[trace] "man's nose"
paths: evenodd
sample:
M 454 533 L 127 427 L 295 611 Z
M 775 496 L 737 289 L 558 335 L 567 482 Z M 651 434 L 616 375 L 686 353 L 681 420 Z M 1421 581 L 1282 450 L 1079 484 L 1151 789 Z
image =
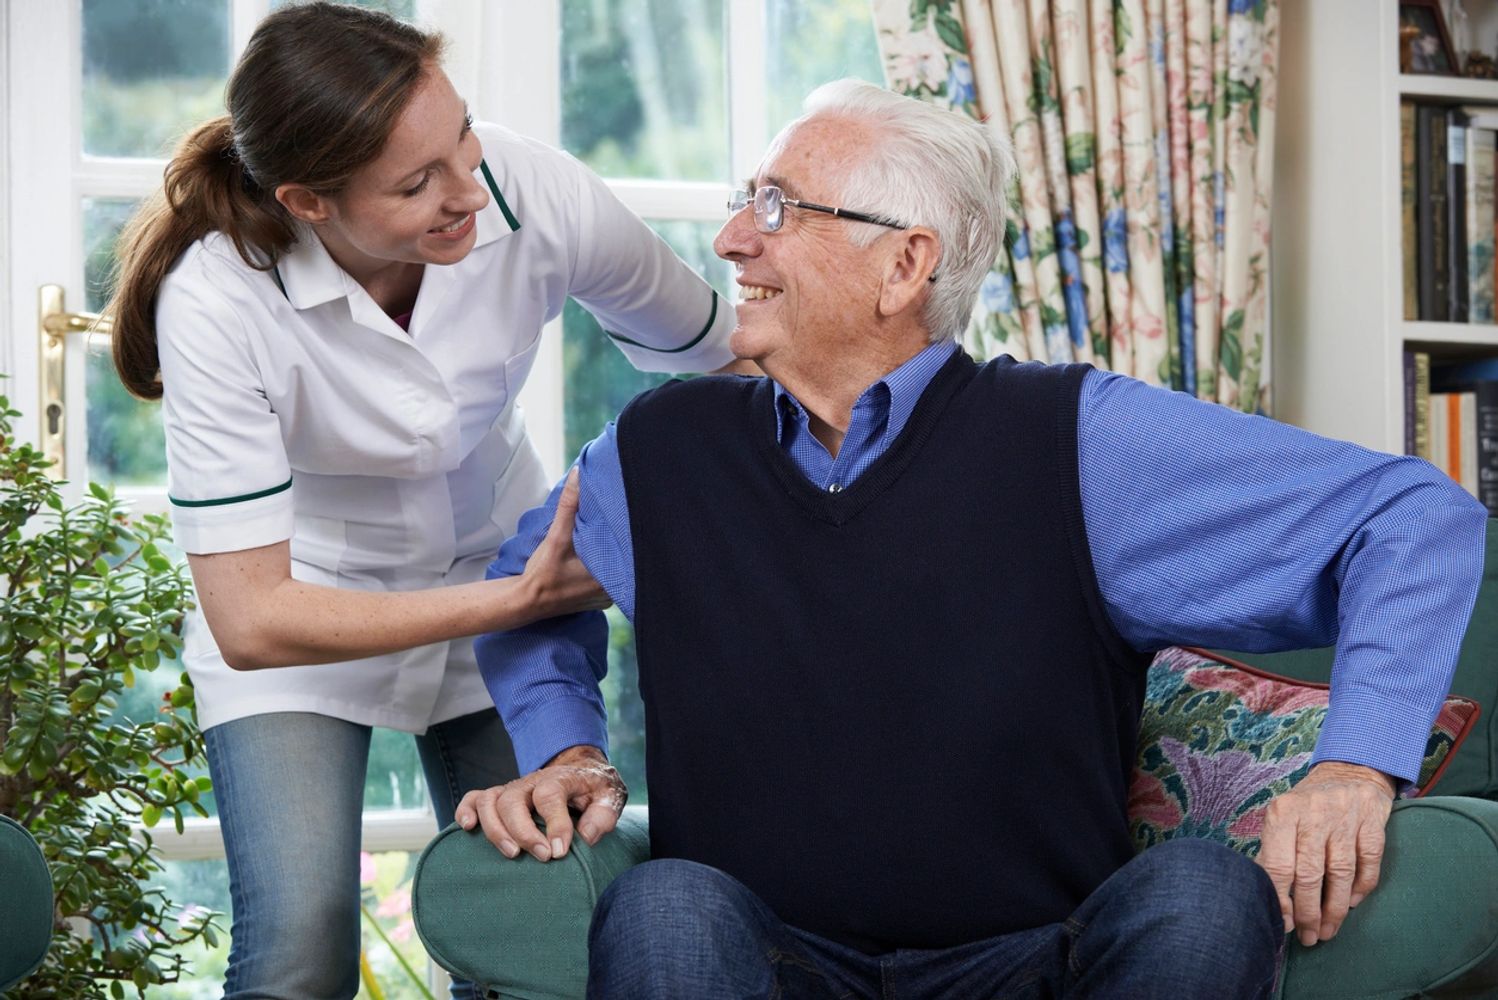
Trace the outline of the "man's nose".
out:
M 752 203 L 730 216 L 716 236 L 713 245 L 716 255 L 726 260 L 737 260 L 741 258 L 758 256 L 762 249 L 762 240 L 754 222 Z

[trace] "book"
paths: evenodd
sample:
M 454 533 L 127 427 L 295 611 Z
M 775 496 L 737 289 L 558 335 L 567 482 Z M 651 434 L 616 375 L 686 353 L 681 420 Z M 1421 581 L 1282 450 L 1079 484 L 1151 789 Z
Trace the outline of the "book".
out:
M 1460 110 L 1467 116 L 1470 128 L 1479 128 L 1491 130 L 1498 134 L 1498 107 L 1486 105 L 1464 105 Z M 1492 220 L 1494 255 L 1490 269 L 1494 283 L 1495 296 L 1498 296 L 1498 212 L 1494 213 Z M 1497 167 L 1494 173 L 1498 173 Z M 1494 310 L 1498 310 L 1497 304 Z
M 1457 456 L 1452 463 L 1452 475 L 1473 497 L 1479 497 L 1478 474 L 1479 454 L 1475 391 L 1463 391 L 1452 394 L 1456 402 L 1452 415 L 1456 423 L 1457 430 L 1450 436 Z
M 1429 460 L 1431 455 L 1429 420 L 1429 399 L 1431 388 L 1431 370 L 1430 355 L 1426 352 L 1413 352 L 1414 384 L 1411 402 L 1413 417 L 1408 422 L 1413 424 L 1413 450 L 1409 453 Z
M 1446 193 L 1449 282 L 1448 287 L 1448 321 L 1465 323 L 1468 319 L 1468 285 L 1466 191 L 1466 131 L 1467 117 L 1456 108 L 1448 111 L 1447 130 L 1447 160 Z
M 1429 461 L 1438 469 L 1449 474 L 1449 403 L 1450 393 L 1440 392 L 1431 392 L 1429 399 L 1430 450 Z
M 1415 352 L 1406 348 L 1402 353 L 1403 419 L 1404 439 L 1403 455 L 1416 455 L 1415 414 L 1415 383 L 1416 379 L 1415 360 Z
M 1439 364 L 1431 370 L 1431 384 L 1441 392 L 1471 392 L 1474 398 L 1474 418 L 1476 495 L 1492 516 L 1498 516 L 1498 356 L 1474 360 Z
M 1498 516 L 1498 381 L 1478 382 L 1474 388 L 1476 403 L 1477 467 L 1477 496 L 1492 516 Z
M 1410 101 L 1402 101 L 1400 107 L 1401 137 L 1401 235 L 1403 278 L 1403 315 L 1405 320 L 1415 320 L 1419 318 L 1418 310 L 1416 200 L 1416 154 L 1415 131 L 1416 105 Z M 1407 420 L 1407 429 L 1413 425 Z
M 1447 251 L 1446 162 L 1446 109 L 1435 105 L 1418 105 L 1416 115 L 1417 254 L 1418 316 L 1420 320 L 1445 321 L 1449 316 Z
M 1468 297 L 1467 322 L 1490 324 L 1494 322 L 1494 243 L 1495 193 L 1494 189 L 1495 151 L 1498 147 L 1498 132 L 1488 128 L 1468 127 L 1466 135 L 1466 160 L 1465 221 Z

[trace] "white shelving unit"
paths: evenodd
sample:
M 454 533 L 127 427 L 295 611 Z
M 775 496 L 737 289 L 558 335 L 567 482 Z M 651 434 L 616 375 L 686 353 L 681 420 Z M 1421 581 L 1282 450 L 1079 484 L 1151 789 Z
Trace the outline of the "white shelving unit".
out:
M 1498 354 L 1498 325 L 1410 322 L 1403 319 L 1399 105 L 1402 97 L 1455 104 L 1498 104 L 1498 81 L 1402 74 L 1398 70 L 1398 0 L 1282 0 L 1273 226 L 1273 367 L 1275 416 L 1319 433 L 1396 453 L 1404 450 L 1402 352 L 1411 345 L 1447 358 Z M 1465 0 L 1476 41 L 1489 54 L 1498 46 L 1498 0 Z

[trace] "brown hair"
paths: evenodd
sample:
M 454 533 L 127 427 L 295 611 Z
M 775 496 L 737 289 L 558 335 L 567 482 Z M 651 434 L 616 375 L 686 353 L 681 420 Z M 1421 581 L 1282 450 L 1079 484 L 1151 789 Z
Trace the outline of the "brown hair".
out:
M 297 241 L 294 219 L 274 197 L 277 186 L 293 181 L 321 194 L 338 194 L 358 169 L 378 156 L 413 92 L 441 56 L 443 40 L 376 11 L 326 2 L 313 2 L 280 9 L 260 22 L 226 86 L 227 114 L 199 126 L 183 139 L 166 169 L 163 187 L 142 206 L 119 237 L 115 292 L 107 310 L 114 319 L 113 355 L 117 371 L 128 391 L 147 400 L 161 397 L 155 316 L 159 287 L 176 261 L 193 242 L 214 231 L 224 232 L 250 267 L 266 271 Z

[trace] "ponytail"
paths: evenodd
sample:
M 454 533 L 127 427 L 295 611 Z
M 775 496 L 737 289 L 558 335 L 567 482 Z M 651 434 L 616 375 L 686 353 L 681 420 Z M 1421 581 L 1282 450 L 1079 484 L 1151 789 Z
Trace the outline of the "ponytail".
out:
M 223 116 L 199 126 L 182 141 L 165 171 L 163 187 L 142 206 L 123 230 L 118 245 L 115 292 L 107 310 L 113 320 L 113 359 L 121 381 L 134 396 L 149 400 L 161 398 L 155 315 L 160 286 L 177 259 L 193 242 L 216 230 L 226 235 L 249 266 L 266 271 L 296 240 L 292 220 L 270 194 L 257 187 L 235 151 L 230 117 Z

